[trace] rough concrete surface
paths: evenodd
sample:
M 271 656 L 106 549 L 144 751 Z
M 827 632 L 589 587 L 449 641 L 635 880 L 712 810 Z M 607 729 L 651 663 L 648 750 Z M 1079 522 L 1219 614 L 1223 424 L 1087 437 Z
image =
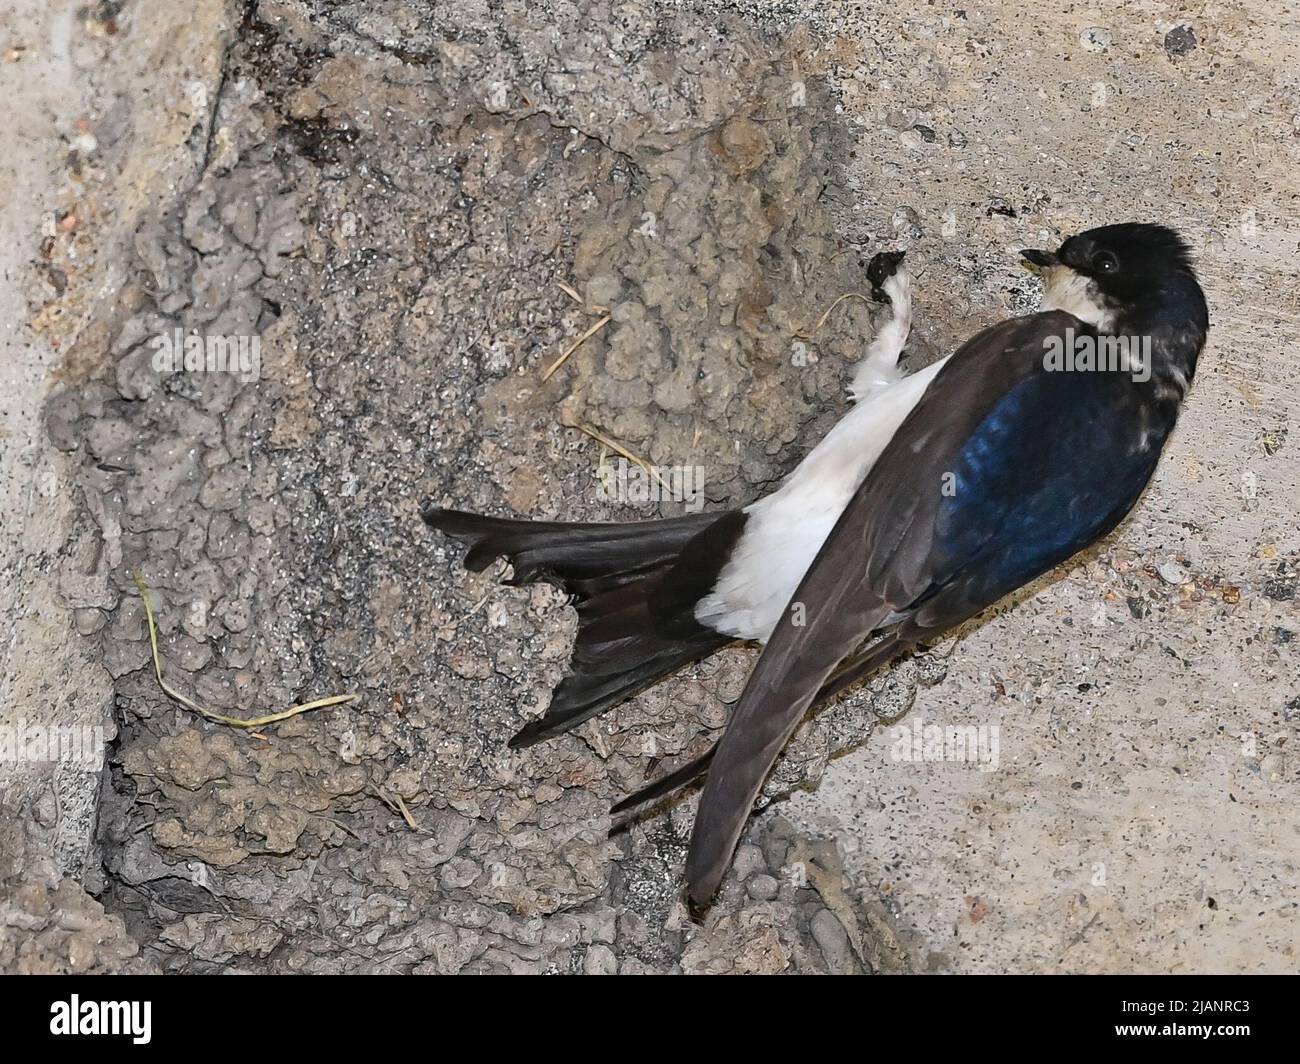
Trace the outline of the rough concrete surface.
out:
M 1300 720 L 1298 454 L 1287 438 L 1295 370 L 1299 25 L 1283 7 L 1071 9 L 1026 21 L 1012 4 L 905 11 L 881 4 L 259 0 L 197 3 L 162 15 L 137 3 L 27 4 L 2 30 L 0 71 L 28 107 L 5 155 L 5 344 L 0 721 L 100 726 L 108 743 L 101 772 L 31 759 L 0 767 L 0 968 L 23 971 L 775 972 L 1295 970 L 1298 764 L 1286 745 Z M 566 660 L 574 615 L 552 589 L 501 590 L 418 522 L 422 501 L 554 519 L 633 519 L 681 507 L 607 502 L 596 488 L 610 455 L 591 430 L 662 466 L 701 466 L 709 506 L 747 501 L 771 487 L 844 410 L 844 382 L 871 329 L 861 269 L 872 251 L 906 246 L 918 278 L 917 365 L 1036 297 L 1012 250 L 1120 218 L 1155 218 L 1180 226 L 1196 246 L 1216 325 L 1184 422 L 1142 507 L 1107 543 L 986 622 L 892 670 L 805 723 L 764 793 L 797 796 L 755 817 L 715 909 L 693 925 L 677 895 L 693 796 L 608 835 L 610 801 L 705 747 L 739 693 L 753 651 L 728 650 L 553 743 L 510 753 L 504 740 L 543 705 Z M 998 727 L 998 767 L 900 761 L 895 728 L 915 722 Z M 196 702 L 244 718 L 344 691 L 361 697 L 250 732 L 203 720 L 158 689 L 135 571 L 152 593 L 167 679 Z M 238 373 L 159 369 L 154 339 L 180 335 L 257 338 L 259 362 Z M 556 373 L 544 371 L 598 325 Z

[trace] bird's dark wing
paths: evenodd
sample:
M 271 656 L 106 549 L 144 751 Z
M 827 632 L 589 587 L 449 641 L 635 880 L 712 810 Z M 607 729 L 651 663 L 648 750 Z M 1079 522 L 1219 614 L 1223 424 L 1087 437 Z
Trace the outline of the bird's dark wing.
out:
M 888 636 L 846 657 L 818 691 L 813 701 L 814 706 L 832 697 L 908 649 L 896 636 Z M 665 796 L 707 773 L 717 748 L 716 742 L 705 754 L 623 798 L 610 809 L 611 814 L 617 814 Z
M 909 642 L 931 636 L 976 613 L 1109 531 L 1131 507 L 1149 478 L 1161 445 L 1145 439 L 1139 392 L 1119 373 L 1047 372 L 1043 361 L 1049 339 L 1090 330 L 1071 315 L 1053 312 L 1005 321 L 969 341 L 945 365 L 893 438 L 833 528 L 757 662 L 712 761 L 696 821 L 687 863 L 688 890 L 695 904 L 705 904 L 717 889 L 762 782 L 820 689 L 870 633 L 883 629 Z

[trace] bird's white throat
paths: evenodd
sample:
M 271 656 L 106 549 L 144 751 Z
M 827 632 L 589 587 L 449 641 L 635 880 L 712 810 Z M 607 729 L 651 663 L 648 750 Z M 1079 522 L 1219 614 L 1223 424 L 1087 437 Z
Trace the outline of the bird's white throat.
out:
M 1043 311 L 1058 310 L 1066 312 L 1104 333 L 1110 332 L 1114 324 L 1115 312 L 1107 303 L 1096 282 L 1068 266 L 1059 264 L 1043 268 L 1040 272 L 1044 282 L 1044 294 L 1041 307 Z

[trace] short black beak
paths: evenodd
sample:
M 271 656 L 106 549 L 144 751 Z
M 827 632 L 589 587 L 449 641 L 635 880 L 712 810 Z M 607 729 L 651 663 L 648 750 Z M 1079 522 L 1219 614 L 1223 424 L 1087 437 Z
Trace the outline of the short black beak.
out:
M 1022 257 L 1031 264 L 1041 267 L 1048 267 L 1060 265 L 1059 257 L 1054 253 L 1036 249 L 1026 249 L 1021 252 Z

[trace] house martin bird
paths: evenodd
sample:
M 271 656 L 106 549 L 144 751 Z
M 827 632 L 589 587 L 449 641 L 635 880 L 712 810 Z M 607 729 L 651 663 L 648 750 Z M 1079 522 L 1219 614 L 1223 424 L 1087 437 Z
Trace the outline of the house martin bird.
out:
M 849 387 L 854 406 L 773 493 L 739 510 L 628 524 L 576 524 L 499 519 L 434 507 L 422 512 L 430 526 L 470 544 L 464 565 L 477 571 L 503 556 L 514 566 L 510 585 L 545 580 L 572 594 L 580 623 L 570 667 L 542 717 L 526 725 L 509 743 L 519 748 L 567 731 L 674 671 L 737 640 L 765 644 L 720 740 L 709 753 L 618 804 L 616 812 L 658 797 L 703 774 L 705 781 L 686 863 L 687 896 L 696 908 L 707 905 L 719 886 L 760 788 L 780 752 L 809 709 L 917 646 L 940 636 L 1104 537 L 1128 514 L 1151 478 L 1193 376 L 1208 329 L 1207 305 L 1183 239 L 1163 225 L 1128 223 L 1092 229 L 1067 239 L 1056 251 L 1026 250 L 1023 258 L 1044 276 L 1043 310 L 986 328 L 945 359 L 905 376 L 898 365 L 911 324 L 911 281 L 897 254 L 876 256 L 867 276 L 891 312 L 872 338 Z M 1135 355 L 1132 364 L 1099 358 L 1060 359 L 1062 349 L 1118 344 Z

